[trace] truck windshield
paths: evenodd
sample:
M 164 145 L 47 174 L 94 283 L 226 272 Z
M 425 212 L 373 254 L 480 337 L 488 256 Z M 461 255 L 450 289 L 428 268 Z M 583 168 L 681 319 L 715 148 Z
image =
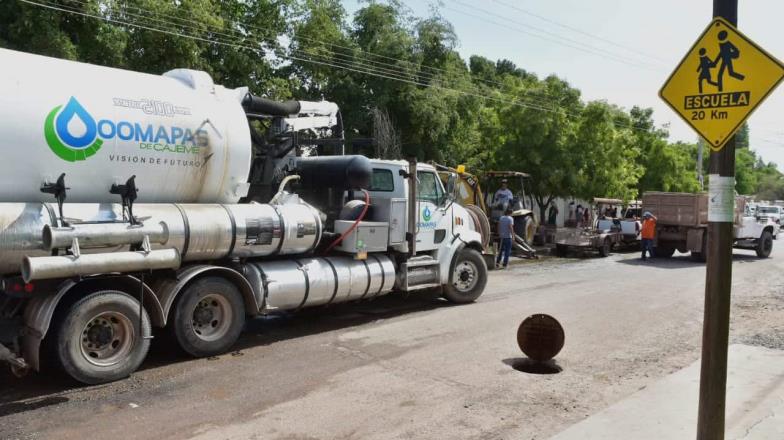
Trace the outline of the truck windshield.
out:
M 759 207 L 758 209 L 758 213 L 763 214 L 779 214 L 780 212 L 780 208 L 778 207 Z
M 423 172 L 421 171 L 417 173 L 418 180 L 417 195 L 419 200 L 431 202 L 438 205 L 444 190 L 441 190 L 440 181 L 433 172 Z

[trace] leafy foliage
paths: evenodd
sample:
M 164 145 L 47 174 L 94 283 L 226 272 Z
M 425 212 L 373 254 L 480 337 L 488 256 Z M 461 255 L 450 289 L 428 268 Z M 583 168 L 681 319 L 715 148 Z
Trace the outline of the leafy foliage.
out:
M 336 0 L 58 0 L 70 10 L 115 20 L 107 22 L 89 16 L 69 14 L 14 1 L 0 2 L 0 47 L 157 74 L 177 67 L 205 70 L 219 83 L 232 87 L 247 86 L 255 93 L 277 99 L 330 100 L 340 104 L 349 142 L 385 133 L 384 145 L 366 143 L 353 149 L 356 153 L 414 156 L 451 165 L 464 164 L 474 172 L 492 169 L 516 170 L 530 172 L 533 194 L 543 211 L 555 197 L 614 197 L 630 200 L 649 190 L 698 191 L 697 144 L 668 141 L 668 133 L 654 125 L 652 109 L 634 107 L 628 111 L 603 101 L 583 102 L 580 91 L 555 75 L 541 79 L 508 60 L 492 60 L 476 55 L 464 61 L 456 50 L 459 42 L 451 24 L 435 10 L 428 18 L 415 18 L 400 0 L 368 1 L 351 17 Z M 764 164 L 750 147 L 748 126 L 742 127 L 737 138 L 737 191 L 770 199 L 784 199 L 784 179 L 773 164 Z M 167 28 L 166 33 L 130 26 L 122 22 L 147 22 Z M 183 37 L 181 33 L 201 36 L 197 39 Z

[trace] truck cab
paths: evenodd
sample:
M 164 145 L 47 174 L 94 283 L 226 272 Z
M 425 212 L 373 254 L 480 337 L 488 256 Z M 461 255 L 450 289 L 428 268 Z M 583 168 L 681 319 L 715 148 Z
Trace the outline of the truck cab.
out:
M 434 165 L 415 163 L 414 203 L 409 203 L 413 180 L 408 178 L 412 164 L 405 161 L 371 160 L 373 171 L 369 193 L 372 209 L 369 222 L 387 222 L 389 226 L 388 249 L 406 257 L 405 269 L 399 273 L 398 288 L 405 291 L 444 285 L 455 286 L 455 282 L 464 289 L 472 283 L 460 283 L 461 276 L 465 280 L 476 278 L 487 264 L 476 262 L 458 264 L 456 257 L 461 253 L 471 253 L 473 260 L 481 259 L 482 248 L 482 237 L 467 210 L 456 202 L 454 195 L 445 188 Z M 408 276 L 413 272 L 415 276 Z

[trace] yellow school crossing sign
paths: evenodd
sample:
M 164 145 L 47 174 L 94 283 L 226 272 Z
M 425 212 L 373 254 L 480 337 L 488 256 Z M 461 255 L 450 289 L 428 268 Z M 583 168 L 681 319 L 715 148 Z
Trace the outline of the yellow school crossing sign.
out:
M 753 42 L 725 20 L 716 17 L 694 44 L 659 92 L 661 98 L 706 140 L 713 150 L 719 151 L 759 104 L 770 94 L 784 77 L 784 65 Z

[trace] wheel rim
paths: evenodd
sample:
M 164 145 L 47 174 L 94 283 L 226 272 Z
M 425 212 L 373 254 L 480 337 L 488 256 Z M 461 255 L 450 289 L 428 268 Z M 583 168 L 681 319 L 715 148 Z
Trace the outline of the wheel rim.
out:
M 81 352 L 85 360 L 96 366 L 107 367 L 120 363 L 133 349 L 135 341 L 135 332 L 131 319 L 122 313 L 114 312 L 104 312 L 94 317 L 88 321 L 81 334 Z
M 478 281 L 478 270 L 476 265 L 470 261 L 461 261 L 456 266 L 453 273 L 453 285 L 459 292 L 467 292 L 474 288 Z
M 192 327 L 195 334 L 201 339 L 205 341 L 214 341 L 223 338 L 228 332 L 233 318 L 232 314 L 232 310 L 228 300 L 224 296 L 216 294 L 208 294 L 201 299 L 196 305 L 192 313 Z

